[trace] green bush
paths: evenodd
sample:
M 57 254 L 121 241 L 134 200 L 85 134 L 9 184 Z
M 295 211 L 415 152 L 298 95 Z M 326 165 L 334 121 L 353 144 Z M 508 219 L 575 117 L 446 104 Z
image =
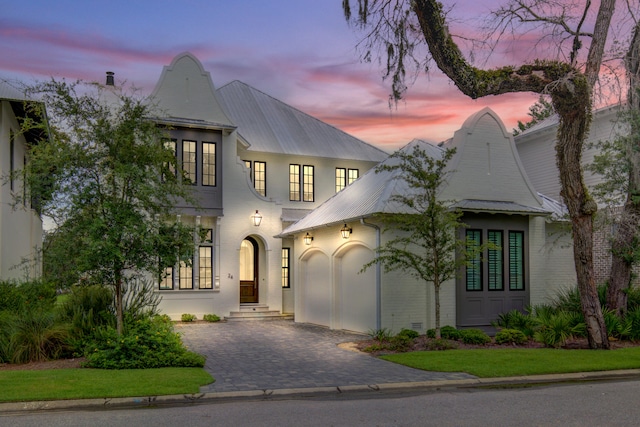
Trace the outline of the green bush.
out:
M 607 309 L 603 307 L 602 310 L 606 328 L 609 337 L 612 337 L 618 339 L 627 339 L 631 334 L 632 327 L 632 323 L 628 321 L 624 320 L 620 318 L 616 315 L 615 311 Z
M 125 323 L 125 330 L 120 337 L 113 327 L 103 327 L 86 349 L 87 360 L 85 366 L 94 368 L 111 369 L 138 369 L 168 367 L 203 367 L 205 360 L 204 356 L 188 351 L 181 341 L 179 334 L 174 332 L 172 323 L 160 316 L 139 319 Z
M 555 313 L 551 311 L 540 311 L 536 318 L 538 326 L 534 335 L 535 340 L 544 344 L 549 347 L 553 347 L 557 348 L 562 346 L 570 338 L 574 336 L 583 336 L 585 333 L 585 325 L 582 319 L 582 315 L 578 313 L 563 311 Z
M 49 310 L 54 306 L 56 297 L 56 291 L 54 286 L 49 283 L 39 280 L 34 280 L 26 282 L 6 281 L 0 281 L 0 311 L 9 311 L 15 313 L 22 313 L 33 310 Z
M 535 322 L 532 315 L 523 313 L 520 311 L 515 309 L 505 313 L 501 313 L 495 321 L 491 322 L 491 325 L 497 328 L 508 329 L 513 329 L 521 331 L 526 336 L 530 338 L 533 337 L 535 326 Z M 532 308 L 529 308 L 528 312 L 532 312 Z
M 396 335 L 399 336 L 403 336 L 413 339 L 417 338 L 419 335 L 420 334 L 416 331 L 410 329 L 406 329 L 404 328 Z
M 636 307 L 628 311 L 625 317 L 625 322 L 629 324 L 629 328 L 630 330 L 629 335 L 629 339 L 634 340 L 640 340 L 640 307 Z
M 70 354 L 70 348 L 69 341 L 70 337 L 67 326 L 56 322 L 54 314 L 50 312 L 38 311 L 30 311 L 19 315 L 4 313 L 0 319 L 0 326 L 3 330 L 0 334 L 0 359 L 10 363 L 24 363 L 57 359 Z
M 460 339 L 460 331 L 454 327 L 446 325 L 440 328 L 441 338 L 443 339 L 456 340 Z M 435 329 L 428 329 L 425 335 L 429 338 L 436 338 Z
M 460 336 L 460 340 L 466 344 L 479 345 L 483 345 L 491 342 L 491 338 L 483 331 L 479 329 L 467 329 L 459 330 Z
M 218 322 L 221 320 L 219 316 L 215 314 L 206 314 L 203 316 L 203 320 L 209 322 Z
M 181 321 L 184 322 L 193 322 L 198 319 L 197 318 L 196 315 L 187 313 L 183 313 L 181 316 Z
M 373 339 L 382 342 L 389 341 L 393 335 L 391 331 L 390 330 L 386 328 L 381 328 L 383 329 L 371 330 L 367 334 Z
M 522 331 L 515 329 L 503 329 L 496 333 L 495 338 L 495 342 L 498 344 L 523 344 L 528 340 L 526 335 Z

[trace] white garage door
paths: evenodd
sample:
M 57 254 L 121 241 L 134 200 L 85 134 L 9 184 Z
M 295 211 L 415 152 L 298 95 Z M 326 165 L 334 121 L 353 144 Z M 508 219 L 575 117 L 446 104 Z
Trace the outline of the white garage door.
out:
M 339 262 L 339 283 L 341 300 L 339 304 L 341 308 L 342 329 L 366 333 L 376 328 L 376 300 L 375 267 L 371 267 L 363 273 L 359 273 L 363 265 L 373 259 L 374 255 L 372 251 L 362 246 L 354 246 L 343 255 Z
M 330 326 L 331 304 L 331 283 L 329 258 L 324 254 L 320 252 L 315 252 L 303 262 L 303 291 L 304 321 L 310 323 L 326 326 Z

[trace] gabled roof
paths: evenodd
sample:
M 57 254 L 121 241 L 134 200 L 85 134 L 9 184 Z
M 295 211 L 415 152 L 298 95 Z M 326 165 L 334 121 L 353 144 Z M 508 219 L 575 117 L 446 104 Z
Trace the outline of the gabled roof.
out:
M 248 150 L 262 152 L 341 159 L 350 159 L 380 162 L 387 157 L 387 153 L 270 96 L 240 81 L 234 81 L 219 88 L 215 93 L 231 119 L 238 128 L 238 134 L 251 145 Z
M 0 99 L 10 100 L 15 101 L 26 101 L 33 100 L 27 97 L 25 93 L 17 88 L 13 85 L 3 79 L 0 79 Z

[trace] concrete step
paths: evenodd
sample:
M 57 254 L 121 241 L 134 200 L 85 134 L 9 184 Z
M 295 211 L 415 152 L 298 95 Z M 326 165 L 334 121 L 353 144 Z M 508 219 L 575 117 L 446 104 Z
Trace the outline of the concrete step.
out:
M 275 310 L 269 310 L 268 306 L 261 305 L 251 306 L 242 305 L 239 311 L 231 311 L 228 316 L 224 316 L 226 321 L 235 321 L 258 320 L 291 320 L 294 318 L 293 314 L 283 314 Z

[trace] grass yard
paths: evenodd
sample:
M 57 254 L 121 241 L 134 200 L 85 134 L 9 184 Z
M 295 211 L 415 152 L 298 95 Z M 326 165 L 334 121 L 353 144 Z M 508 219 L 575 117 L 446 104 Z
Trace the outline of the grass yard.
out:
M 629 347 L 613 350 L 570 350 L 548 349 L 486 349 L 431 351 L 421 351 L 380 356 L 382 359 L 422 370 L 448 372 L 465 372 L 483 378 L 582 372 L 628 369 L 640 369 L 640 347 Z
M 20 401 L 55 400 L 96 398 L 149 396 L 198 393 L 200 386 L 212 383 L 214 379 L 203 368 L 168 368 L 125 370 L 81 369 L 26 370 L 0 371 L 0 402 Z

